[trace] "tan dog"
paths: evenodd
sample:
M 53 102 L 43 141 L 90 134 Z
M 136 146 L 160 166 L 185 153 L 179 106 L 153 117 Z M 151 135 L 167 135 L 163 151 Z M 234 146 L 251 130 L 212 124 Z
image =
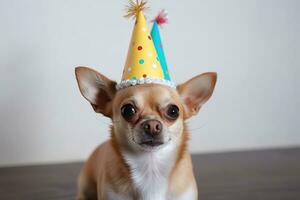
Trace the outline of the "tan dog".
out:
M 198 200 L 197 188 L 192 166 L 191 157 L 187 150 L 187 143 L 189 136 L 185 124 L 185 120 L 198 113 L 201 106 L 209 99 L 213 92 L 216 81 L 216 73 L 206 73 L 197 76 L 173 89 L 166 86 L 155 84 L 146 84 L 133 86 L 116 91 L 116 82 L 110 80 L 94 70 L 84 67 L 77 67 L 76 76 L 81 93 L 91 104 L 95 111 L 112 119 L 111 138 L 96 149 L 85 164 L 79 177 L 78 188 L 78 200 L 87 200 L 92 199 L 107 200 Z

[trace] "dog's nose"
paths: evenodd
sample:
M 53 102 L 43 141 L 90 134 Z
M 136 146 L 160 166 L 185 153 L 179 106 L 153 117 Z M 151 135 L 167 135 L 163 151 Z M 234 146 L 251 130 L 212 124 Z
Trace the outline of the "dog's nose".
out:
M 162 125 L 160 121 L 156 120 L 148 120 L 142 123 L 142 127 L 146 134 L 153 136 L 159 135 L 161 133 L 162 129 Z

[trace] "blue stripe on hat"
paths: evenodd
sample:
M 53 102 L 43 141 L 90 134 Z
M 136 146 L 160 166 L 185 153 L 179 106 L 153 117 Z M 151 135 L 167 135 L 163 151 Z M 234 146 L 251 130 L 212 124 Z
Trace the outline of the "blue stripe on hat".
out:
M 156 51 L 159 58 L 160 63 L 163 71 L 165 80 L 170 80 L 170 78 L 166 61 L 163 48 L 159 31 L 159 29 L 158 25 L 156 21 L 154 21 L 153 26 L 151 31 L 151 35 Z

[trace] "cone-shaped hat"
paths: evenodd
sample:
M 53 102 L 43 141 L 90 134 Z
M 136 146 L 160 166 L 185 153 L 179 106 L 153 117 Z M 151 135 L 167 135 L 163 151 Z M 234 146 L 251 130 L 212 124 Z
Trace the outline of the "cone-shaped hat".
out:
M 165 75 L 155 48 L 143 12 L 145 6 L 145 2 L 136 0 L 137 1 L 130 1 L 130 6 L 128 6 L 128 12 L 127 17 L 135 16 L 135 25 L 133 30 L 132 37 L 130 42 L 126 61 L 123 73 L 121 82 L 117 86 L 118 90 L 124 88 L 134 85 L 155 83 L 156 84 L 161 84 L 169 86 L 174 88 L 176 86 L 169 79 L 165 79 Z

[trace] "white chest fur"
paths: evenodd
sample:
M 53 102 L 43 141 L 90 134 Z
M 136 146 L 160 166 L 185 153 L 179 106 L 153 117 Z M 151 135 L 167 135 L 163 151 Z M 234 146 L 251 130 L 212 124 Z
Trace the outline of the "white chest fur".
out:
M 133 186 L 137 192 L 140 200 L 167 200 L 168 180 L 170 172 L 175 161 L 176 155 L 175 148 L 171 143 L 165 147 L 157 151 L 153 152 L 146 152 L 137 154 L 127 153 L 123 153 L 126 161 L 130 167 L 133 182 Z

